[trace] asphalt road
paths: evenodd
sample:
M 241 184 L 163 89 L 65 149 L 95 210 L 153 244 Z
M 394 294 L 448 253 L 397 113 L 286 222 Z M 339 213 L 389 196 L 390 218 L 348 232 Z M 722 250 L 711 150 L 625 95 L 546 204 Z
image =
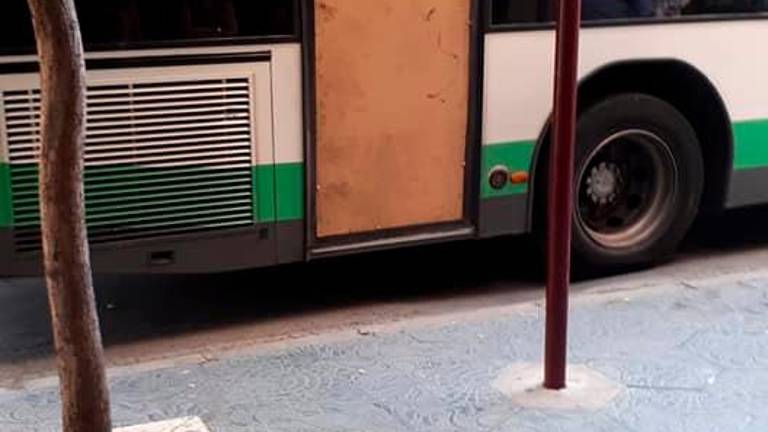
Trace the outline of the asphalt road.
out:
M 130 368 L 181 363 L 188 359 L 212 358 L 225 351 L 346 329 L 364 332 L 369 325 L 407 321 L 415 317 L 450 315 L 454 312 L 527 301 L 541 297 L 543 284 L 539 257 L 528 238 L 505 238 L 488 241 L 473 241 L 335 259 L 271 269 L 205 276 L 96 276 L 96 288 L 109 366 Z M 674 261 L 657 267 L 610 277 L 580 281 L 573 288 L 577 290 L 603 285 L 608 289 L 648 285 L 656 281 L 688 274 L 732 274 L 762 268 L 768 260 L 768 207 L 729 213 L 710 224 L 696 228 Z M 45 287 L 39 279 L 0 279 L 0 390 L 25 388 L 54 374 Z

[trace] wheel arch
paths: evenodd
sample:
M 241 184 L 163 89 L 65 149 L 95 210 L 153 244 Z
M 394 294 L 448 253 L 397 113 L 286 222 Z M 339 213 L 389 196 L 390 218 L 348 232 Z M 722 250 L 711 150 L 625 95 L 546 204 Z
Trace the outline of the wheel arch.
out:
M 578 114 L 611 95 L 628 92 L 646 93 L 670 103 L 687 118 L 696 132 L 704 160 L 705 184 L 700 208 L 707 212 L 716 212 L 723 208 L 726 199 L 733 166 L 733 140 L 730 117 L 719 91 L 704 73 L 690 63 L 675 59 L 649 59 L 614 62 L 604 65 L 580 79 L 579 86 Z M 538 136 L 531 163 L 527 231 L 533 230 L 536 219 L 535 210 L 539 204 L 539 200 L 546 200 L 545 189 L 546 166 L 552 123 L 551 113 Z M 698 102 L 698 98 L 705 98 L 705 103 Z

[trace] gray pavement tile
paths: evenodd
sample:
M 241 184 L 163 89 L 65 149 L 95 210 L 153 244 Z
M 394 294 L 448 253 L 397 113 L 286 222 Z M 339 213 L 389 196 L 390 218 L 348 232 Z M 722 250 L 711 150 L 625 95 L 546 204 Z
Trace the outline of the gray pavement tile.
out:
M 768 320 L 768 280 L 752 279 L 745 283 L 674 285 L 620 295 L 577 295 L 572 305 L 570 360 L 585 364 L 627 387 L 623 394 L 599 411 L 522 409 L 493 388 L 492 381 L 512 363 L 540 361 L 543 321 L 534 308 L 518 313 L 454 321 L 431 327 L 407 327 L 391 333 L 372 334 L 341 342 L 308 344 L 272 352 L 242 353 L 207 363 L 153 371 L 140 371 L 111 379 L 115 424 L 124 425 L 195 415 L 203 418 L 213 431 L 570 431 L 664 431 L 687 432 L 768 430 Z M 58 423 L 58 396 L 54 388 L 0 394 L 0 432 L 57 430 Z

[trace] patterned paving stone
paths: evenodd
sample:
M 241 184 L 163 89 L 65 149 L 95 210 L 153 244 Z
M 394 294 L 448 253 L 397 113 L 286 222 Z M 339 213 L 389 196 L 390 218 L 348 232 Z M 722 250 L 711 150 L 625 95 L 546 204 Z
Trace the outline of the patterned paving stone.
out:
M 402 325 L 396 330 L 366 334 L 332 343 L 310 341 L 281 350 L 229 354 L 216 361 L 167 369 L 137 371 L 111 379 L 115 424 L 122 426 L 198 415 L 213 432 L 266 431 L 590 431 L 681 431 L 768 431 L 768 319 L 768 279 L 754 278 L 742 281 L 714 284 L 673 284 L 620 293 L 578 293 L 572 302 L 571 360 L 588 366 L 625 387 L 620 396 L 598 411 L 532 409 L 518 406 L 492 386 L 495 378 L 512 363 L 539 361 L 542 343 L 542 314 L 536 307 L 466 319 L 456 318 L 438 325 Z M 56 388 L 41 388 L 32 390 L 0 392 L 0 432 L 55 432 L 59 426 Z

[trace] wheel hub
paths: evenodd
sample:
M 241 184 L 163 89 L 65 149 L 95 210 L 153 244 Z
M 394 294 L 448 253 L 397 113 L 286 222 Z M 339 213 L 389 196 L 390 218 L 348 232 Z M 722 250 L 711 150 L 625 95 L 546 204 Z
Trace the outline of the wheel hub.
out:
M 592 168 L 588 177 L 586 178 L 587 194 L 594 203 L 599 204 L 607 204 L 615 201 L 617 196 L 621 180 L 621 172 L 617 165 L 611 162 L 603 162 Z
M 602 247 L 611 248 L 623 248 L 636 244 L 651 235 L 670 208 L 668 204 L 673 197 L 677 172 L 676 164 L 667 144 L 655 134 L 642 130 L 628 129 L 610 136 L 600 143 L 586 158 L 583 169 L 580 174 L 579 190 L 576 199 L 578 222 L 590 238 Z

